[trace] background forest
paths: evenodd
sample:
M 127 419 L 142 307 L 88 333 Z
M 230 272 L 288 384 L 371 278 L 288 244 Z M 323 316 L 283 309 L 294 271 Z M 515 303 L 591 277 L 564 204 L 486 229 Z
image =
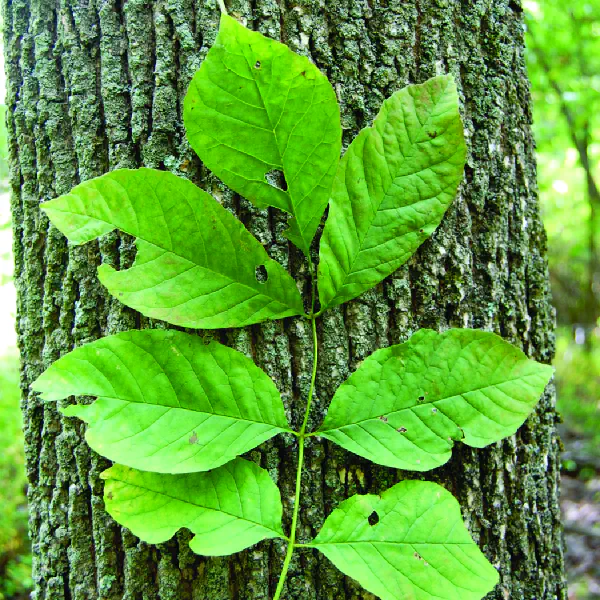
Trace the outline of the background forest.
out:
M 554 306 L 557 314 L 557 348 L 555 362 L 558 393 L 558 408 L 564 420 L 561 433 L 565 448 L 563 455 L 562 504 L 566 535 L 570 599 L 600 598 L 600 220 L 600 4 L 596 2 L 563 2 L 556 0 L 526 2 L 528 61 L 534 105 L 534 127 L 537 141 L 538 181 L 543 217 L 548 237 L 548 253 Z
M 561 432 L 565 447 L 563 458 L 563 493 L 562 502 L 568 548 L 569 598 L 580 600 L 600 598 L 600 167 L 600 2 L 525 1 L 528 49 L 527 54 L 534 106 L 534 124 L 537 142 L 539 189 L 544 220 L 548 236 L 548 253 L 554 301 L 557 318 L 556 379 L 558 390 L 558 408 L 564 419 Z M 0 422 L 3 434 L 0 438 L 0 550 L 0 600 L 25 598 L 30 587 L 30 560 L 26 530 L 27 518 L 19 404 L 18 359 L 14 329 L 15 295 L 12 279 L 11 237 L 4 121 L 4 106 L 0 106 L 0 302 Z M 2 65 L 0 79 L 0 98 L 4 97 Z

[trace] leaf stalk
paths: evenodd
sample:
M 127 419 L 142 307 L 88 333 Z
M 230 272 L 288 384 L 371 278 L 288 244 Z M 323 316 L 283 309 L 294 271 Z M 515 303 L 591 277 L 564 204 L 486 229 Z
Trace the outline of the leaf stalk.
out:
M 316 315 L 314 314 L 315 292 L 315 284 L 314 273 L 312 263 L 309 258 L 309 268 L 311 276 L 312 300 L 312 307 L 310 316 L 313 342 L 313 362 L 310 386 L 307 401 L 304 417 L 300 430 L 297 434 L 299 441 L 298 462 L 297 466 L 294 505 L 292 517 L 291 529 L 288 546 L 282 570 L 275 593 L 274 600 L 279 600 L 282 593 L 289 568 L 293 552 L 298 545 L 295 543 L 300 502 L 302 473 L 303 469 L 305 440 L 307 436 L 306 431 L 314 392 L 318 359 L 318 345 L 316 325 Z

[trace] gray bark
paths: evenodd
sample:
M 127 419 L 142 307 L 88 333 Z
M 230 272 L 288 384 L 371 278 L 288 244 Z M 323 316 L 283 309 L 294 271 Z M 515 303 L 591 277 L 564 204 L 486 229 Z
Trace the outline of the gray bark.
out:
M 303 257 L 283 239 L 284 218 L 275 211 L 260 211 L 230 193 L 202 167 L 186 142 L 182 122 L 182 99 L 189 81 L 215 37 L 219 14 L 212 0 L 3 0 L 18 310 L 31 530 L 36 600 L 266 599 L 272 595 L 285 553 L 281 542 L 266 542 L 230 559 L 206 559 L 190 553 L 186 531 L 161 546 L 150 547 L 116 525 L 103 510 L 101 472 L 108 464 L 87 448 L 80 421 L 62 418 L 54 405 L 44 405 L 27 390 L 31 381 L 64 352 L 101 336 L 152 323 L 108 297 L 96 277 L 101 260 L 120 267 L 130 264 L 135 253 L 130 239 L 115 233 L 80 248 L 71 247 L 38 210 L 39 203 L 68 191 L 74 184 L 118 167 L 163 167 L 190 178 L 219 197 L 296 277 L 307 279 Z M 469 152 L 463 185 L 442 226 L 405 267 L 357 300 L 327 313 L 319 322 L 320 363 L 311 425 L 317 426 L 336 387 L 375 349 L 403 341 L 418 328 L 474 327 L 494 330 L 538 360 L 551 361 L 554 347 L 544 236 L 538 209 L 529 89 L 523 59 L 523 27 L 519 0 L 251 0 L 234 0 L 229 11 L 255 28 L 310 56 L 331 78 L 341 102 L 345 144 L 372 119 L 384 98 L 408 82 L 420 82 L 440 72 L 452 72 L 459 84 Z M 501 574 L 501 583 L 489 599 L 565 600 L 562 536 L 558 500 L 559 466 L 553 391 L 551 387 L 518 435 L 481 451 L 459 445 L 448 465 L 426 475 L 444 484 L 460 499 L 470 531 Z M 380 491 L 409 474 L 374 466 L 321 440 L 309 439 L 299 534 L 301 541 L 308 541 L 339 502 L 355 492 Z M 276 381 L 294 423 L 300 422 L 310 376 L 311 334 L 302 320 L 292 319 L 219 334 L 224 342 L 251 353 L 259 365 Z M 313 550 L 294 555 L 286 599 L 353 599 L 370 597 Z M 282 435 L 251 454 L 279 482 L 289 527 L 296 451 L 295 439 Z

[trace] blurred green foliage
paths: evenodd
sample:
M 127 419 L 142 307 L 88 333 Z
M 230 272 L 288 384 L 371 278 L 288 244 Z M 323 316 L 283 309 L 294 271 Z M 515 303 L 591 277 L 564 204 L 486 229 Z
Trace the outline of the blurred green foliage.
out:
M 4 192 L 7 188 L 8 173 L 7 154 L 7 133 L 5 124 L 6 112 L 6 107 L 0 103 L 0 192 Z
M 558 397 L 557 407 L 569 429 L 569 434 L 573 436 L 584 440 L 587 451 L 597 453 L 600 446 L 600 341 L 594 339 L 591 353 L 583 345 L 574 343 L 570 328 L 562 327 L 557 330 L 557 349 L 555 362 Z
M 562 0 L 530 0 L 525 3 L 527 32 L 527 54 L 534 106 L 534 125 L 537 143 L 538 179 L 544 223 L 548 234 L 550 268 L 553 296 L 559 324 L 556 361 L 559 411 L 564 415 L 566 428 L 576 434 L 583 435 L 598 447 L 600 427 L 600 345 L 598 321 L 600 314 L 600 264 L 597 257 L 600 240 L 600 197 L 596 197 L 600 174 L 600 1 L 575 3 Z M 576 344 L 569 325 L 581 324 L 585 330 L 586 345 Z
M 600 264 L 598 247 L 600 243 L 600 197 L 598 193 L 600 161 L 600 2 L 593 0 L 581 2 L 566 2 L 562 0 L 525 1 L 527 33 L 527 55 L 534 105 L 534 125 L 538 149 L 538 177 L 544 222 L 548 233 L 550 266 L 553 292 L 559 323 L 581 323 L 591 326 L 600 314 Z
M 590 490 L 597 489 L 600 473 L 600 253 L 600 14 L 600 2 L 596 0 L 573 2 L 562 0 L 525 0 L 527 32 L 527 54 L 534 108 L 534 126 L 537 143 L 538 180 L 543 218 L 548 235 L 550 275 L 558 322 L 556 358 L 557 407 L 563 418 L 561 433 L 566 450 L 563 466 L 563 508 L 580 531 L 589 531 L 594 520 L 592 507 L 599 499 Z M 570 600 L 590 600 L 599 598 L 600 582 L 597 575 L 598 554 L 592 538 L 591 542 L 571 529 L 567 536 L 567 572 Z
M 31 587 L 31 560 L 27 535 L 27 512 L 26 507 L 23 444 L 21 428 L 21 414 L 19 408 L 18 361 L 14 355 L 10 354 L 0 358 L 0 422 L 2 426 L 2 434 L 0 440 L 0 523 L 0 600 L 14 599 L 24 597 Z

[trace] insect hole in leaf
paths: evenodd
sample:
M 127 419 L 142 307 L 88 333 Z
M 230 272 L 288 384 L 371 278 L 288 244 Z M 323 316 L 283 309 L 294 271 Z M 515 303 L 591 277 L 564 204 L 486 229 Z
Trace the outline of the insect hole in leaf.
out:
M 268 279 L 268 273 L 266 268 L 265 265 L 260 265 L 256 267 L 255 272 L 256 280 L 260 283 L 266 283 Z
M 279 189 L 283 191 L 287 191 L 288 187 L 284 174 L 281 170 L 274 169 L 266 173 L 265 176 L 266 181 L 274 188 Z
M 376 511 L 374 511 L 369 515 L 368 520 L 370 526 L 374 526 L 379 523 L 379 516 Z

